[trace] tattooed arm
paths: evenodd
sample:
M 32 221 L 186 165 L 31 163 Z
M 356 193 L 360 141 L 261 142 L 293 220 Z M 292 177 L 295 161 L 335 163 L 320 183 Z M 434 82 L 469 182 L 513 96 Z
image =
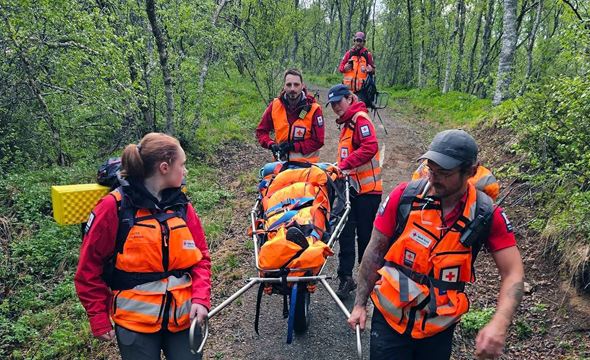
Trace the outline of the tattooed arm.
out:
M 480 359 L 498 358 L 502 353 L 504 346 L 507 330 L 518 307 L 523 296 L 524 288 L 524 271 L 521 256 L 516 246 L 514 246 L 492 253 L 493 258 L 498 268 L 501 278 L 501 284 L 496 311 L 492 319 L 479 333 L 476 339 L 476 356 Z
M 384 261 L 384 257 L 388 250 L 390 243 L 390 239 L 378 230 L 374 228 L 371 237 L 370 241 L 366 249 L 359 268 L 358 281 L 354 308 L 348 320 L 349 326 L 354 329 L 358 323 L 363 331 L 364 330 L 366 321 L 366 305 L 370 294 L 376 282 L 380 276 L 377 272 L 383 265 Z

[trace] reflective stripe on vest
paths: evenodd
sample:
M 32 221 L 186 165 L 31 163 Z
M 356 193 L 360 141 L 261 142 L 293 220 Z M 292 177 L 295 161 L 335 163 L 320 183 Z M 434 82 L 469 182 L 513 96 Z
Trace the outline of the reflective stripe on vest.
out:
M 385 256 L 386 264 L 379 271 L 381 278 L 379 285 L 374 288 L 372 298 L 376 306 L 382 313 L 390 326 L 401 334 L 408 334 L 413 338 L 422 338 L 429 337 L 446 329 L 459 320 L 469 307 L 469 302 L 464 292 L 464 283 L 473 281 L 472 263 L 473 257 L 472 248 L 463 246 L 459 241 L 462 232 L 475 217 L 477 208 L 477 191 L 473 185 L 469 183 L 465 206 L 457 221 L 447 228 L 441 221 L 442 207 L 439 200 L 422 196 L 422 188 L 414 198 L 409 216 L 401 235 L 393 243 Z
M 368 74 L 366 70 L 367 62 L 364 56 L 355 56 L 350 57 L 353 66 L 351 70 L 348 71 L 343 74 L 343 83 L 353 92 L 357 92 L 361 90 L 365 81 L 367 80 Z
M 370 161 L 355 168 L 350 170 L 349 177 L 352 187 L 360 194 L 376 191 L 381 193 L 382 189 L 381 167 L 379 162 L 380 156 L 379 149 L 377 152 Z M 349 156 L 354 151 L 353 146 L 353 141 L 354 129 L 348 126 L 344 126 L 341 131 L 339 144 L 338 147 L 338 163 L 339 163 Z M 358 117 L 362 116 L 367 119 L 372 123 L 369 116 L 366 112 L 358 112 L 351 118 L 352 127 L 354 128 Z
M 279 98 L 275 98 L 272 103 L 272 109 L 271 114 L 275 136 L 275 142 L 279 143 L 288 142 L 293 143 L 311 138 L 313 123 L 313 116 L 320 105 L 317 103 L 312 103 L 309 111 L 301 118 L 296 119 L 293 123 L 289 124 L 286 110 L 284 105 Z M 295 161 L 310 162 L 314 163 L 319 162 L 319 149 L 309 154 L 303 154 L 292 150 L 289 154 L 289 161 Z

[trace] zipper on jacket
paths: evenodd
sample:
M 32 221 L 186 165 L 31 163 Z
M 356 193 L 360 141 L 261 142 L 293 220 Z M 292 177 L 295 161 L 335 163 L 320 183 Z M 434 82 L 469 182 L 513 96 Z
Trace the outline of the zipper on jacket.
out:
M 163 222 L 162 224 L 161 222 L 162 244 L 162 263 L 164 272 L 168 271 L 169 261 L 169 245 L 168 247 L 169 233 L 170 233 L 169 228 L 167 222 Z

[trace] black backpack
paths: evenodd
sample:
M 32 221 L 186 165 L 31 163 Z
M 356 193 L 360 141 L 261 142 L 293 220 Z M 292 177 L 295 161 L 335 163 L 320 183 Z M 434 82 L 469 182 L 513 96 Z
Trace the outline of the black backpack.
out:
M 119 175 L 121 168 L 121 157 L 114 157 L 110 158 L 99 167 L 97 173 L 97 183 L 104 186 L 108 186 L 112 191 L 120 185 L 119 181 L 120 179 Z

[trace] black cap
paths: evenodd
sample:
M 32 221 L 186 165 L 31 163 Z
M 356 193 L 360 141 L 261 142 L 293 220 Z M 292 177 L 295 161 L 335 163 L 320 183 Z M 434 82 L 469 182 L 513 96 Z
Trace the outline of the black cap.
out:
M 478 147 L 473 137 L 463 130 L 455 129 L 440 132 L 436 135 L 431 143 L 427 152 L 418 159 L 426 159 L 431 160 L 444 169 L 452 169 L 465 164 L 473 165 L 477 162 Z
M 326 104 L 326 106 L 331 103 L 339 102 L 342 98 L 350 94 L 352 94 L 351 93 L 347 86 L 343 84 L 339 84 L 334 86 L 329 90 L 328 95 L 328 101 Z

